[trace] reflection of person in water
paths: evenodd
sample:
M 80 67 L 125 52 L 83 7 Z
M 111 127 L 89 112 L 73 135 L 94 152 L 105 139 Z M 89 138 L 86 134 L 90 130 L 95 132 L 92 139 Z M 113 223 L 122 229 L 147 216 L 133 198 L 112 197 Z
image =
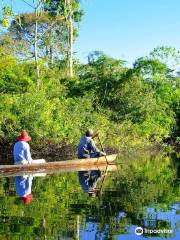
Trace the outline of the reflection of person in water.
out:
M 99 170 L 94 170 L 90 171 L 82 171 L 78 173 L 79 177 L 79 181 L 82 189 L 84 189 L 82 190 L 90 195 L 88 196 L 96 196 L 97 194 L 96 188 L 97 184 L 97 183 L 101 178 L 101 171 Z
M 27 176 L 23 175 L 25 176 L 16 176 L 15 179 L 15 186 L 17 195 L 23 199 L 24 203 L 25 204 L 29 204 L 31 202 L 32 198 L 32 192 L 31 190 L 33 177 L 31 176 Z

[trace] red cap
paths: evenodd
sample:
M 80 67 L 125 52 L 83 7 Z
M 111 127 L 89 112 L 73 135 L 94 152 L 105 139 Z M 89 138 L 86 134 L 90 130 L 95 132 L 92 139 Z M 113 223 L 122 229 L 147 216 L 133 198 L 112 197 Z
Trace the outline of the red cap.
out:
M 25 130 L 23 130 L 21 134 L 18 138 L 19 141 L 30 141 L 31 139 L 31 138 Z
M 29 194 L 23 197 L 24 204 L 29 204 L 32 200 L 32 193 Z

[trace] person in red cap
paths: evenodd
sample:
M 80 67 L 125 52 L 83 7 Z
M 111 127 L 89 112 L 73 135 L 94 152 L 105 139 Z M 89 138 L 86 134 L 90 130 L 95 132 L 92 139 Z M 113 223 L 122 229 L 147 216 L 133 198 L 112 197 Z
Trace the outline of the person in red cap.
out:
M 15 143 L 14 148 L 13 154 L 14 156 L 14 163 L 17 164 L 31 164 L 32 162 L 31 154 L 30 151 L 30 147 L 28 143 L 31 139 L 31 138 L 25 130 L 23 130 L 21 134 L 18 138 L 18 141 Z

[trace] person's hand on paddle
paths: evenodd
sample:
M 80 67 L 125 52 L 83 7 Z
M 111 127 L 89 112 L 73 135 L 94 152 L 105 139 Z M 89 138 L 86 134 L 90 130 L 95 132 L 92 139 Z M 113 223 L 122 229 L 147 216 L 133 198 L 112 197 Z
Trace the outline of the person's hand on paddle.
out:
M 102 156 L 106 156 L 106 153 L 105 152 L 101 152 L 100 155 Z
M 93 139 L 97 137 L 99 137 L 99 133 L 98 132 L 94 134 L 93 133 L 92 139 Z

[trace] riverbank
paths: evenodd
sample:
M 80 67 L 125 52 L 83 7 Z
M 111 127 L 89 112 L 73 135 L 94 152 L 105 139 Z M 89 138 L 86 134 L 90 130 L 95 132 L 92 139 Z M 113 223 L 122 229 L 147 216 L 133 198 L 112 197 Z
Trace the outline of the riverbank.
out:
M 39 144 L 31 142 L 31 144 L 30 142 L 32 158 L 35 159 L 39 159 L 43 158 L 47 160 L 48 161 L 53 161 L 68 160 L 77 158 L 77 145 L 73 144 L 68 144 L 65 142 L 58 142 L 60 143 L 55 142 L 48 140 L 50 141 L 43 141 Z M 143 153 L 145 152 L 150 155 L 155 155 L 159 153 L 161 151 L 166 151 L 168 150 L 173 151 L 173 148 L 176 152 L 180 152 L 180 146 L 178 142 L 174 142 L 172 146 L 172 144 L 162 144 L 156 143 L 144 145 L 129 146 L 123 147 L 125 146 L 115 147 L 105 146 L 105 150 L 107 154 L 112 154 L 116 153 L 121 155 L 124 156 L 134 156 L 137 154 Z M 9 164 L 13 164 L 13 149 L 14 143 L 17 141 L 9 141 L 5 139 L 1 139 L 0 142 L 0 159 L 1 165 Z
M 52 141 L 49 141 L 45 142 L 45 141 L 40 144 L 30 143 L 31 149 L 32 158 L 35 159 L 39 159 L 43 158 L 47 160 L 48 161 L 53 161 L 68 160 L 77 158 L 77 146 L 73 144 L 67 144 L 63 142 L 56 143 Z M 8 164 L 13 164 L 13 148 L 15 141 L 14 142 L 5 140 L 6 139 L 1 139 L 0 142 L 0 159 L 1 165 Z M 106 147 L 105 149 L 107 154 L 113 154 L 118 152 L 118 149 L 110 147 Z

